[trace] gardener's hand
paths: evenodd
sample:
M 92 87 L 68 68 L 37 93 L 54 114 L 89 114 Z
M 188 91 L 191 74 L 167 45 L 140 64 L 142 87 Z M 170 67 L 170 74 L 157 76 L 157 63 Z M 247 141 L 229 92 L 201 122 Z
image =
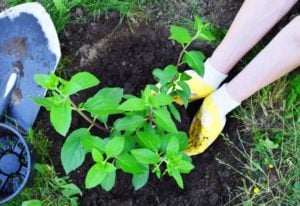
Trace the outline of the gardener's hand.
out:
M 203 98 L 207 96 L 217 89 L 222 81 L 228 76 L 219 72 L 210 64 L 209 59 L 204 63 L 205 70 L 204 68 L 204 73 L 203 77 L 199 76 L 194 70 L 188 70 L 184 72 L 190 76 L 191 76 L 191 79 L 185 82 L 190 86 L 191 92 L 190 102 L 193 101 Z M 182 104 L 182 100 L 178 97 L 174 97 L 174 101 L 179 104 Z
M 216 139 L 222 131 L 226 122 L 226 114 L 228 113 L 236 107 L 241 104 L 232 99 L 229 95 L 226 90 L 226 85 L 223 85 L 222 87 L 205 98 L 203 103 L 200 109 L 194 118 L 190 128 L 189 137 L 189 144 L 187 150 L 186 148 L 186 152 L 189 156 L 194 155 L 204 152 Z

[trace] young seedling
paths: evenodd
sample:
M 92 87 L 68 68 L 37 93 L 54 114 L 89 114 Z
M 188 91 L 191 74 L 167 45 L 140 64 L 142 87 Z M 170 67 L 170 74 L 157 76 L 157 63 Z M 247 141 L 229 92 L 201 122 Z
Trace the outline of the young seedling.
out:
M 49 75 L 36 75 L 35 80 L 41 86 L 49 90 L 51 95 L 45 98 L 32 98 L 35 102 L 46 108 L 50 113 L 50 120 L 56 131 L 64 137 L 69 133 L 73 111 L 77 112 L 91 125 L 87 128 L 78 128 L 69 134 L 62 148 L 61 159 L 64 169 L 68 174 L 78 168 L 84 161 L 87 154 L 91 154 L 94 163 L 86 175 L 85 184 L 86 188 L 92 188 L 100 185 L 106 191 L 111 190 L 115 184 L 117 169 L 132 175 L 132 184 L 137 191 L 147 183 L 150 172 L 155 173 L 158 178 L 164 175 L 172 176 L 180 188 L 184 187 L 182 174 L 187 174 L 194 168 L 191 158 L 186 155 L 184 151 L 188 143 L 188 138 L 186 133 L 177 130 L 174 119 L 181 121 L 180 114 L 173 103 L 173 97 L 178 96 L 183 99 L 185 106 L 187 106 L 191 91 L 188 85 L 185 81 L 191 79 L 187 74 L 178 72 L 178 67 L 183 64 L 187 64 L 194 69 L 201 75 L 203 74 L 203 65 L 204 55 L 198 51 L 187 51 L 188 46 L 198 38 L 209 38 L 204 31 L 205 26 L 197 16 L 195 25 L 196 35 L 192 38 L 187 30 L 181 27 L 171 26 L 171 38 L 182 45 L 183 49 L 180 55 L 177 65 L 169 65 L 164 69 L 153 69 L 153 75 L 160 85 L 147 85 L 140 96 L 125 94 L 122 88 L 104 88 L 100 90 L 86 101 L 77 105 L 72 101 L 71 96 L 81 91 L 98 85 L 100 81 L 93 75 L 87 72 L 81 72 L 76 74 L 68 81 L 57 76 L 53 73 Z M 93 127 L 100 129 L 105 136 L 100 137 L 90 133 Z M 116 120 L 110 125 L 108 121 L 108 116 L 115 116 Z

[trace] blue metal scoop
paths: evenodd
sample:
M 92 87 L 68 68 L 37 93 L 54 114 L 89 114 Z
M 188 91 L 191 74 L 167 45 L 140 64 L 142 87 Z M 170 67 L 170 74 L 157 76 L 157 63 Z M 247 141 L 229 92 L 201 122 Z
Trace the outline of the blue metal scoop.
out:
M 40 107 L 33 102 L 29 97 L 43 97 L 46 91 L 35 83 L 33 76 L 36 74 L 48 74 L 55 70 L 61 55 L 58 37 L 54 26 L 50 17 L 42 6 L 38 3 L 26 3 L 7 10 L 0 13 L 0 114 L 0 147 L 0 204 L 9 201 L 19 193 L 24 187 L 29 178 L 32 167 L 30 152 L 27 144 L 22 135 L 26 135 L 36 119 Z

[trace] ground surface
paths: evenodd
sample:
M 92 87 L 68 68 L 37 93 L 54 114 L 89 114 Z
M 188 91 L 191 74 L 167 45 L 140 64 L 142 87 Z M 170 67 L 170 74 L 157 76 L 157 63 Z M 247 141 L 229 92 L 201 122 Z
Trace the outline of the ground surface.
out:
M 72 64 L 67 67 L 71 69 L 66 73 L 74 73 L 80 70 L 90 71 L 101 79 L 101 86 L 114 86 L 123 87 L 127 93 L 133 93 L 138 94 L 145 85 L 153 82 L 151 73 L 153 68 L 158 67 L 163 67 L 171 63 L 175 64 L 179 54 L 179 48 L 167 39 L 168 35 L 168 29 L 158 24 L 154 25 L 141 25 L 134 28 L 134 34 L 130 31 L 127 25 L 123 25 L 114 31 L 115 28 L 118 23 L 118 18 L 113 17 L 108 20 L 102 19 L 97 22 L 93 22 L 83 25 L 71 25 L 66 36 L 62 37 L 63 49 L 64 55 L 72 60 Z M 130 185 L 130 177 L 126 175 L 120 175 L 115 188 L 111 192 L 107 193 L 99 188 L 92 190 L 85 190 L 83 198 L 81 200 L 82 205 L 173 205 L 221 205 L 227 201 L 230 194 L 230 188 L 235 188 L 238 183 L 238 178 L 225 168 L 219 165 L 215 159 L 216 155 L 220 157 L 233 164 L 235 164 L 233 158 L 229 156 L 229 152 L 224 145 L 221 138 L 208 152 L 201 156 L 194 157 L 194 161 L 196 168 L 191 174 L 185 177 L 185 190 L 178 189 L 175 182 L 169 178 L 165 178 L 159 181 L 152 177 L 148 185 L 136 193 Z M 47 125 L 48 117 L 48 113 L 44 112 L 40 116 L 41 121 L 37 120 L 45 128 L 44 132 L 49 138 L 53 142 L 50 149 L 53 162 L 58 171 L 63 173 L 59 155 L 64 139 L 60 137 Z M 78 170 L 71 174 L 72 180 L 82 188 L 84 187 L 84 178 L 90 165 L 88 160 L 87 163 Z M 92 89 L 75 97 L 75 101 L 79 102 L 97 91 Z M 183 129 L 187 130 L 190 121 L 186 112 L 183 112 Z M 76 118 L 73 127 L 83 126 L 84 122 Z
M 102 19 L 97 22 L 94 22 L 83 25 L 72 25 L 68 30 L 68 34 L 62 38 L 63 46 L 63 53 L 72 60 L 68 74 L 82 70 L 89 71 L 98 76 L 101 80 L 101 86 L 123 87 L 127 93 L 131 93 L 138 94 L 145 85 L 154 81 L 151 74 L 153 68 L 158 67 L 163 67 L 171 63 L 176 63 L 180 49 L 167 39 L 168 35 L 168 30 L 160 25 L 141 25 L 134 29 L 134 34 L 129 30 L 128 26 L 124 24 L 112 33 L 118 22 L 118 18 L 113 17 L 108 20 Z M 218 164 L 214 157 L 218 156 L 233 164 L 233 160 L 221 139 L 204 155 L 193 158 L 196 169 L 189 175 L 185 176 L 185 190 L 178 189 L 175 182 L 169 178 L 164 178 L 159 181 L 153 176 L 147 186 L 136 192 L 130 184 L 131 178 L 127 175 L 119 175 L 116 186 L 111 192 L 107 193 L 99 188 L 91 190 L 84 190 L 84 195 L 81 201 L 82 205 L 201 205 L 221 205 L 227 201 L 230 194 L 230 188 L 235 188 L 239 181 L 237 177 L 229 170 Z M 55 166 L 59 172 L 63 173 L 59 155 L 64 139 L 60 137 L 47 125 L 48 117 L 47 112 L 42 112 L 38 121 L 46 131 L 43 131 L 52 142 L 50 152 Z M 70 175 L 74 182 L 83 188 L 84 186 L 84 178 L 90 165 L 88 160 L 87 163 L 78 170 Z M 187 130 L 190 120 L 188 114 L 182 110 L 183 120 L 181 126 L 183 130 Z M 98 90 L 96 88 L 76 96 L 75 101 L 79 102 Z M 86 123 L 75 117 L 75 122 L 72 127 L 82 126 Z
M 123 24 L 117 28 L 119 18 L 116 13 L 111 13 L 110 17 L 83 24 L 73 24 L 68 27 L 66 34 L 61 36 L 62 50 L 65 60 L 69 59 L 71 63 L 67 63 L 67 71 L 60 74 L 68 76 L 79 71 L 88 71 L 101 78 L 101 86 L 114 86 L 123 87 L 127 93 L 139 94 L 146 84 L 154 82 L 151 73 L 154 67 L 163 67 L 171 63 L 175 63 L 180 49 L 167 39 L 168 35 L 168 29 L 159 23 L 132 25 Z M 100 188 L 89 190 L 84 190 L 84 179 L 91 162 L 87 160 L 84 165 L 70 175 L 73 181 L 83 189 L 83 196 L 80 200 L 81 205 L 190 205 L 224 205 L 231 197 L 233 189 L 241 184 L 240 178 L 232 171 L 217 163 L 217 157 L 232 165 L 238 166 L 229 149 L 220 137 L 207 152 L 193 158 L 196 169 L 190 174 L 185 176 L 185 190 L 178 189 L 175 182 L 168 177 L 158 180 L 153 175 L 147 185 L 136 193 L 130 185 L 131 177 L 119 174 L 115 188 L 110 192 L 105 192 Z M 234 0 L 203 0 L 203 14 L 207 19 L 224 28 L 228 27 L 242 2 Z M 37 121 L 37 127 L 42 128 L 47 137 L 52 142 L 50 150 L 53 163 L 58 172 L 64 174 L 60 161 L 60 151 L 64 141 L 63 137 L 58 136 L 48 124 L 49 116 L 43 109 Z M 235 139 L 237 130 L 241 125 L 235 120 L 229 119 L 224 132 L 229 135 L 231 139 Z M 196 109 L 192 108 L 186 112 L 182 110 L 183 119 L 182 129 L 187 130 L 190 120 Z M 83 101 L 98 90 L 92 89 L 73 98 L 77 102 Z M 75 117 L 72 127 L 83 127 L 86 123 Z M 213 50 L 212 46 L 203 46 L 198 50 L 203 50 L 208 57 Z

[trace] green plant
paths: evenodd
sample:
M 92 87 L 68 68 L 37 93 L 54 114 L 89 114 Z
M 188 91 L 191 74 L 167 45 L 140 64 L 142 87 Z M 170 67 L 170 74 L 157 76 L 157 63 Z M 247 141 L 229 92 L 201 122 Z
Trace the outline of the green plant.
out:
M 77 206 L 78 195 L 82 195 L 81 190 L 74 184 L 70 182 L 69 177 L 58 177 L 52 167 L 47 164 L 35 164 L 35 168 L 39 174 L 37 178 L 41 178 L 46 182 L 44 182 L 40 192 L 47 193 L 42 197 L 35 196 L 30 198 L 36 198 L 21 202 L 23 206 L 39 206 L 46 205 L 50 206 L 63 205 Z M 35 190 L 38 192 L 38 189 Z
M 35 102 L 46 108 L 50 113 L 50 120 L 57 132 L 65 137 L 68 133 L 72 119 L 72 111 L 76 111 L 80 115 L 91 125 L 87 128 L 79 128 L 69 134 L 62 148 L 61 159 L 66 174 L 76 169 L 84 162 L 86 154 L 91 153 L 94 164 L 88 171 L 85 181 L 86 188 L 92 188 L 99 185 L 107 191 L 111 190 L 115 183 L 117 169 L 133 175 L 132 182 L 136 190 L 145 185 L 148 180 L 150 171 L 156 174 L 158 178 L 167 174 L 175 179 L 180 188 L 184 187 L 181 174 L 189 173 L 194 167 L 191 162 L 191 158 L 184 153 L 188 140 L 186 133 L 178 131 L 172 117 L 180 121 L 180 115 L 173 103 L 173 96 L 179 96 L 183 101 L 186 107 L 191 93 L 186 81 L 191 78 L 184 73 L 180 73 L 177 68 L 183 64 L 187 64 L 201 76 L 204 71 L 203 63 L 204 55 L 198 51 L 186 51 L 192 42 L 198 39 L 210 39 L 205 32 L 205 27 L 198 17 L 195 17 L 195 24 L 196 34 L 192 37 L 186 28 L 171 25 L 171 39 L 179 43 L 183 48 L 176 65 L 169 65 L 163 70 L 158 68 L 153 70 L 153 75 L 160 85 L 147 85 L 140 97 L 129 94 L 124 94 L 122 88 L 102 88 L 95 95 L 84 102 L 76 104 L 72 101 L 71 96 L 81 91 L 98 85 L 100 81 L 93 75 L 87 72 L 81 72 L 76 74 L 68 81 L 57 76 L 53 72 L 49 75 L 36 75 L 35 80 L 41 86 L 49 90 L 51 95 L 45 98 L 33 98 Z M 93 126 L 100 130 L 96 136 L 90 132 Z M 116 119 L 113 123 L 108 119 Z

